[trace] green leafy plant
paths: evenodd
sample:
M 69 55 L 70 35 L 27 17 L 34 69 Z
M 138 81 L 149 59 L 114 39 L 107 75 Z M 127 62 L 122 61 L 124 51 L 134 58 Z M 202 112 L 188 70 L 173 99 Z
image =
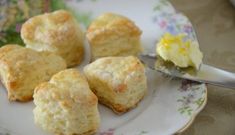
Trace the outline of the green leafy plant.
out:
M 24 45 L 23 41 L 20 36 L 18 32 L 15 31 L 14 27 L 10 27 L 10 28 L 5 31 L 4 30 L 4 35 L 3 34 L 4 38 L 0 40 L 0 46 L 2 46 L 6 44 L 15 44 Z M 4 36 L 5 34 L 7 36 Z
M 17 8 L 13 9 L 17 11 L 17 13 L 14 19 L 13 24 L 12 24 L 6 28 L 5 28 L 1 31 L 0 32 L 0 46 L 2 46 L 8 44 L 15 44 L 24 45 L 24 43 L 20 36 L 20 31 L 19 33 L 20 26 L 29 18 L 25 18 L 23 13 L 22 8 L 18 7 L 19 3 L 18 2 L 20 1 L 16 0 L 7 1 L 15 6 Z M 70 11 L 80 23 L 86 27 L 90 24 L 91 20 L 92 13 L 90 12 L 75 11 L 67 6 L 64 0 L 48 0 L 50 1 L 45 0 L 41 0 L 41 1 L 36 3 L 38 7 L 40 8 L 37 10 L 41 12 L 37 12 L 30 14 L 30 16 L 34 16 L 38 14 L 40 14 L 44 12 L 53 11 L 61 9 L 64 9 Z M 35 4 L 33 0 L 25 0 L 23 1 L 26 7 L 29 8 L 33 6 L 30 4 Z M 42 4 L 39 7 L 38 5 Z

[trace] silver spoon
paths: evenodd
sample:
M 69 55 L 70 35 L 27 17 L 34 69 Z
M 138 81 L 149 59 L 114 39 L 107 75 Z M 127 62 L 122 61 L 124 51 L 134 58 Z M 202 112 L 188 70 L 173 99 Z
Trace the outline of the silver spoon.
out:
M 166 62 L 159 57 L 156 56 L 156 54 L 141 54 L 140 56 L 139 54 L 139 59 L 146 65 L 151 69 L 154 70 L 159 71 L 168 75 L 175 77 L 186 79 L 194 81 L 206 83 L 224 87 L 235 89 L 235 74 L 227 71 L 210 66 L 205 64 L 201 64 L 200 69 L 197 71 L 196 71 L 192 68 L 179 68 L 173 65 L 175 64 L 168 62 Z

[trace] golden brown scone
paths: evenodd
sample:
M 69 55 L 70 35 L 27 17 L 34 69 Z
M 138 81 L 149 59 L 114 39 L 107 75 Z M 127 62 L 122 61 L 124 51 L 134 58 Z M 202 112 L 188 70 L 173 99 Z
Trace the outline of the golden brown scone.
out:
M 38 52 L 31 49 L 26 48 L 16 45 L 6 45 L 0 48 L 0 77 L 2 82 L 6 88 L 8 92 L 8 99 L 12 101 L 16 100 L 19 101 L 27 101 L 31 100 L 33 95 L 33 91 L 36 85 L 40 84 L 42 82 L 49 80 L 52 75 L 66 68 L 66 63 L 61 57 L 54 54 L 43 52 Z
M 125 56 L 136 55 L 142 51 L 141 43 L 140 39 L 142 32 L 135 24 L 133 24 L 135 23 L 126 17 L 117 14 L 111 13 L 105 13 L 94 20 L 90 25 L 87 31 L 86 36 L 88 39 L 91 48 L 92 60 L 94 60 L 101 57 L 110 56 Z
M 106 57 L 98 59 L 84 68 L 84 73 L 88 80 L 90 87 L 97 96 L 100 102 L 112 108 L 115 112 L 119 114 L 127 111 L 132 108 L 136 106 L 139 101 L 143 98 L 147 90 L 146 75 L 145 77 L 144 67 L 140 61 L 136 57 L 132 56 L 126 57 Z
M 84 48 L 83 44 L 84 38 L 84 34 L 80 28 L 79 25 L 74 18 L 70 13 L 64 10 L 59 10 L 54 12 L 36 16 L 31 18 L 23 24 L 21 31 L 21 36 L 26 45 L 27 48 L 30 48 L 39 51 L 47 51 L 55 53 L 63 57 L 66 61 L 68 67 L 76 66 L 77 65 L 82 61 L 84 53 Z
M 99 126 L 100 120 L 99 114 L 97 106 L 98 100 L 94 93 L 90 89 L 88 84 L 84 76 L 79 73 L 76 69 L 67 69 L 56 74 L 52 77 L 50 81 L 41 84 L 35 88 L 34 98 L 34 102 L 37 107 L 33 110 L 35 122 L 39 126 L 46 131 L 58 135 L 82 135 L 86 134 L 87 135 L 94 134 L 97 130 Z

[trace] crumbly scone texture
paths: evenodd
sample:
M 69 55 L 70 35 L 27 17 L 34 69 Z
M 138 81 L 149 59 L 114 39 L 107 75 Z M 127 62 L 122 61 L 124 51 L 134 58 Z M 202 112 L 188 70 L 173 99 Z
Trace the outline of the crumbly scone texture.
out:
M 91 48 L 92 60 L 94 60 L 101 57 L 112 56 L 125 56 L 136 55 L 142 51 L 141 42 L 141 37 L 142 31 L 135 24 L 135 23 L 126 17 L 117 14 L 111 13 L 104 13 L 95 19 L 90 25 L 87 31 L 86 36 L 90 45 Z
M 26 21 L 23 25 L 21 31 L 21 36 L 27 48 L 30 48 L 39 51 L 47 51 L 55 53 L 60 56 L 64 58 L 66 62 L 68 67 L 72 67 L 77 65 L 82 61 L 84 53 L 84 34 L 79 26 L 78 22 L 75 19 L 68 11 L 63 10 L 59 10 L 51 13 L 46 13 L 41 15 L 35 16 Z
M 136 57 L 132 56 L 125 57 L 106 57 L 98 59 L 84 68 L 84 73 L 88 80 L 90 87 L 97 96 L 100 102 L 104 104 L 113 109 L 116 113 L 120 114 L 125 112 L 132 108 L 134 108 L 137 104 L 144 96 L 147 90 L 147 82 L 144 67 L 140 61 Z
M 32 99 L 34 88 L 39 84 L 50 79 L 51 76 L 60 71 L 64 69 L 66 69 L 66 63 L 63 58 L 57 55 L 51 53 L 43 52 L 38 52 L 31 49 L 22 47 L 18 45 L 6 45 L 0 48 L 0 76 L 1 80 L 8 92 L 8 99 L 12 101 L 28 101 Z
M 34 110 L 33 110 L 35 122 L 38 125 L 44 130 L 53 134 L 64 135 L 89 135 L 94 134 L 97 130 L 99 126 L 100 122 L 100 118 L 97 106 L 98 104 L 98 100 L 96 96 L 90 89 L 87 81 L 85 77 L 75 69 L 68 69 L 58 73 L 53 76 L 49 82 L 42 83 L 35 88 L 34 98 L 34 102 L 36 106 Z

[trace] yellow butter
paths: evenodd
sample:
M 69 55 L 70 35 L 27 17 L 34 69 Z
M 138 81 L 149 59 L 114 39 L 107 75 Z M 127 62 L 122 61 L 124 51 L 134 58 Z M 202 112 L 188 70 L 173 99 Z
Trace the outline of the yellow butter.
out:
M 170 61 L 174 63 L 176 66 L 184 68 L 187 67 L 191 66 L 197 68 L 195 69 L 199 69 L 200 65 L 202 62 L 203 55 L 199 48 L 199 47 L 198 43 L 190 40 L 184 40 L 184 39 L 186 35 L 184 34 L 173 35 L 168 33 L 167 33 L 165 34 L 164 34 L 160 41 L 157 44 L 156 50 L 158 55 L 166 61 Z

